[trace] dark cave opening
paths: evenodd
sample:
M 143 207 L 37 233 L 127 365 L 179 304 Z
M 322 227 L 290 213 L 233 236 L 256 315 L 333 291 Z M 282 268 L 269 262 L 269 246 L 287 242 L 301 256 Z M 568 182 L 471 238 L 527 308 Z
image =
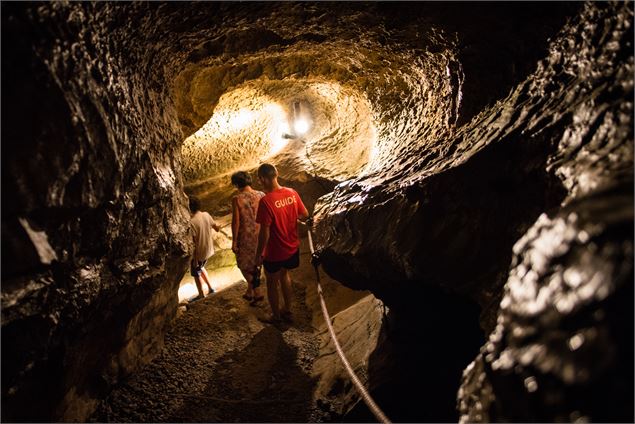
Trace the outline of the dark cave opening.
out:
M 423 285 L 411 291 L 406 301 L 402 301 L 397 305 L 391 305 L 381 331 L 385 333 L 384 342 L 369 356 L 369 385 L 378 387 L 371 393 L 393 422 L 456 422 L 459 417 L 455 407 L 456 388 L 461 379 L 462 371 L 477 353 L 484 340 L 484 333 L 478 323 L 480 310 L 477 304 L 460 296 L 450 294 L 440 289 Z M 375 419 L 364 403 L 360 402 L 345 416 L 345 422 L 371 422 Z
M 252 173 L 265 160 L 278 165 L 282 184 L 297 190 L 311 212 L 325 280 L 326 300 L 342 345 L 371 393 L 393 421 L 632 421 L 632 350 L 633 212 L 633 3 L 459 3 L 455 2 L 367 3 L 2 3 L 2 419 L 8 421 L 135 421 L 140 422 L 254 420 L 261 400 L 265 418 L 272 421 L 373 421 L 336 357 L 320 314 L 304 231 L 300 229 L 305 264 L 295 273 L 299 323 L 280 331 L 256 323 L 253 312 L 239 301 L 239 283 L 183 313 L 180 292 L 192 249 L 187 196 L 199 196 L 204 208 L 224 223 L 210 270 L 236 267 L 228 228 L 233 191 L 228 177 L 237 169 Z M 287 378 L 302 382 L 278 395 L 274 386 Z M 196 393 L 164 397 L 187 387 L 183 375 L 201 380 L 188 385 Z M 231 388 L 231 381 L 242 383 L 253 373 L 255 384 Z M 266 348 L 277 353 L 261 363 L 258 357 Z M 134 390 L 156 400 L 141 403 Z M 216 399 L 193 411 L 205 396 Z M 219 395 L 243 398 L 243 406 Z M 208 349 L 202 360 L 195 349 Z

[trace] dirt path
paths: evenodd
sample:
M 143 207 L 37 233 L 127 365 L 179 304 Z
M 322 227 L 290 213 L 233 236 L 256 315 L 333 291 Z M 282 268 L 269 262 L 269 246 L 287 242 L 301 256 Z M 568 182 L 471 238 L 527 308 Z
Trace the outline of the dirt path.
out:
M 295 321 L 293 325 L 283 325 L 276 327 L 258 322 L 257 317 L 267 313 L 266 307 L 252 308 L 241 298 L 246 283 L 240 283 L 194 304 L 176 321 L 167 336 L 164 351 L 142 370 L 114 389 L 109 397 L 101 403 L 91 421 L 114 422 L 318 422 L 327 419 L 312 400 L 316 382 L 311 376 L 311 368 L 319 350 L 318 340 L 311 325 L 311 313 L 305 303 L 305 284 L 294 280 L 295 303 L 292 309 Z

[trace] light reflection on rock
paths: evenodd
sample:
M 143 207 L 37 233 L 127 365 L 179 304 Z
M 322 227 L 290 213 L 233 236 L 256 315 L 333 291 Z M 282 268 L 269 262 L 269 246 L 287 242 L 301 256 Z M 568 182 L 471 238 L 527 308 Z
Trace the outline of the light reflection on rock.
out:
M 516 255 L 500 308 L 499 323 L 475 363 L 467 367 L 461 393 L 466 400 L 471 394 L 479 398 L 486 396 L 494 407 L 483 420 L 532 420 L 544 421 L 561 420 L 575 412 L 567 409 L 575 406 L 585 416 L 609 417 L 629 413 L 628 392 L 620 397 L 622 410 L 599 410 L 593 405 L 604 396 L 616 396 L 615 391 L 624 391 L 623 381 L 629 379 L 628 371 L 621 370 L 632 334 L 614 333 L 615 319 L 622 320 L 625 307 L 631 302 L 633 275 L 633 212 L 632 197 L 615 187 L 577 201 L 554 217 L 541 216 L 533 227 L 515 246 Z M 545 405 L 553 401 L 554 412 L 542 414 L 543 408 L 536 406 L 524 411 L 514 411 L 503 392 L 510 389 L 521 378 L 528 391 L 538 396 L 534 402 Z M 485 392 L 469 381 L 478 369 L 493 388 L 493 393 Z M 462 420 L 474 421 L 479 408 L 460 401 L 459 406 L 463 413 Z M 584 399 L 564 402 L 557 396 L 568 396 L 569 389 Z M 542 238 L 562 240 L 562 245 L 539 241 Z M 605 381 L 604 386 L 588 386 L 593 379 Z M 540 372 L 530 377 L 522 377 L 533 370 Z M 609 217 L 607 210 L 620 211 Z M 587 237 L 578 237 L 582 231 Z M 615 306 L 608 308 L 607 301 Z

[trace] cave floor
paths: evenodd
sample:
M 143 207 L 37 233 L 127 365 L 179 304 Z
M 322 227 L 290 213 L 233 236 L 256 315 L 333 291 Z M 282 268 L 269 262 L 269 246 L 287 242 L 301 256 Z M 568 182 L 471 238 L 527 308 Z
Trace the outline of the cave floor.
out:
M 91 418 L 93 422 L 314 422 L 327 418 L 315 404 L 314 397 L 316 382 L 310 373 L 319 349 L 318 339 L 311 324 L 311 313 L 305 302 L 306 285 L 294 278 L 295 301 L 292 310 L 296 322 L 275 327 L 261 323 L 257 318 L 269 312 L 266 301 L 259 307 L 251 307 L 241 298 L 247 284 L 242 282 L 188 306 L 188 310 L 176 319 L 167 335 L 162 353 L 140 371 L 118 385 L 100 405 Z

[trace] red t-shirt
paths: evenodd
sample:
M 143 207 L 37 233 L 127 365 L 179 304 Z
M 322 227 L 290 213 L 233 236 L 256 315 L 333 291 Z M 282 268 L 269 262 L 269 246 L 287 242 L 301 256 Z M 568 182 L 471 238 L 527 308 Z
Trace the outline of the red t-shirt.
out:
M 268 261 L 282 261 L 291 257 L 298 249 L 300 244 L 297 231 L 297 220 L 300 213 L 306 209 L 296 191 L 282 186 L 281 188 L 266 194 L 260 201 L 256 218 L 256 222 L 270 227 L 270 237 L 265 248 L 264 259 Z

